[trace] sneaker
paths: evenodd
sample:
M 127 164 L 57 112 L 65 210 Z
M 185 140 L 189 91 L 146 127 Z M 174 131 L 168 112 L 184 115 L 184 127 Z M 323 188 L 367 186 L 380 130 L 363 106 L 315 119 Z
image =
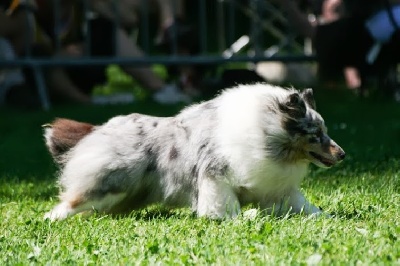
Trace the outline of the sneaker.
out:
M 153 100 L 157 102 L 157 103 L 164 104 L 189 103 L 191 102 L 191 98 L 187 95 L 180 91 L 178 87 L 176 85 L 172 84 L 171 85 L 167 85 L 162 89 L 153 94 Z

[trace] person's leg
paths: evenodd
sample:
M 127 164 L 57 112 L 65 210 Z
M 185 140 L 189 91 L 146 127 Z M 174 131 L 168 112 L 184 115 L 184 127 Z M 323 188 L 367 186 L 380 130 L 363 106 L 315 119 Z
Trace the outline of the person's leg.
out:
M 178 17 L 181 19 L 184 19 L 185 15 L 184 9 L 184 5 L 183 0 L 156 0 L 158 1 L 160 22 L 161 28 L 166 28 L 170 26 L 174 23 L 175 18 Z
M 114 25 L 110 20 L 103 18 L 99 18 L 91 21 L 91 38 L 92 42 L 91 53 L 92 56 L 115 56 L 123 58 L 133 58 L 142 57 L 145 55 L 142 51 L 130 37 L 125 29 L 119 28 L 114 29 Z M 187 102 L 190 100 L 188 96 L 182 93 L 177 87 L 177 86 L 165 84 L 164 80 L 155 74 L 149 65 L 136 65 L 134 64 L 129 66 L 127 65 L 122 66 L 122 68 L 126 73 L 130 75 L 143 86 L 143 88 L 153 92 L 153 99 L 158 102 L 168 104 L 180 102 Z M 114 43 L 114 38 L 116 39 Z
M 301 11 L 297 5 L 298 4 L 294 1 L 288 0 L 277 0 L 276 3 L 279 4 L 282 9 L 283 10 L 287 13 L 287 17 L 289 22 L 294 28 L 298 33 L 305 37 L 314 38 L 315 34 L 315 26 L 309 21 L 308 16 L 308 15 Z
M 365 52 L 369 42 L 362 34 L 362 23 L 352 18 L 343 18 L 330 23 L 320 25 L 316 28 L 315 41 L 314 41 L 319 69 L 319 77 L 329 82 L 341 80 L 344 76 L 348 88 L 353 89 L 358 89 L 363 85 L 362 78 L 365 66 Z
M 124 66 L 123 70 L 129 74 L 141 84 L 145 88 L 153 92 L 153 99 L 160 103 L 167 104 L 171 104 L 179 102 L 183 102 L 187 103 L 191 101 L 189 96 L 181 92 L 176 85 L 169 85 L 165 84 L 164 80 L 157 76 L 150 67 L 146 66 L 135 67 L 129 66 Z M 144 54 L 141 50 L 128 36 L 125 31 L 121 30 L 117 30 L 117 35 L 116 33 L 118 47 L 117 51 L 117 55 L 123 57 L 137 57 L 144 56 Z
M 71 102 L 83 104 L 90 104 L 90 98 L 89 93 L 87 93 L 83 90 L 76 84 L 74 82 L 68 74 L 67 75 L 68 70 L 62 67 L 49 67 L 44 69 L 44 73 L 46 78 L 46 84 L 48 88 L 50 96 L 53 100 L 63 102 Z M 32 55 L 36 57 L 49 57 L 53 56 L 50 48 L 45 45 L 41 44 L 37 44 L 31 47 Z M 65 56 L 71 57 L 72 55 L 65 53 L 60 53 L 60 55 Z M 74 54 L 73 57 L 80 57 L 81 55 Z
M 25 54 L 26 50 L 32 43 L 32 38 L 31 29 L 28 25 L 29 18 L 32 14 L 28 11 L 24 9 L 20 8 L 12 13 L 11 15 L 6 15 L 5 11 L 0 9 L 0 36 L 7 38 L 11 43 L 15 52 L 19 56 Z
M 56 68 L 48 69 L 47 75 L 48 79 L 48 83 L 50 90 L 51 96 L 57 100 L 72 102 L 83 104 L 87 104 L 91 103 L 91 99 L 89 95 L 86 94 L 72 82 L 70 78 L 62 68 Z
M 356 89 L 360 88 L 362 84 L 360 74 L 356 67 L 344 67 L 344 75 L 347 87 L 350 89 Z
M 163 80 L 155 74 L 149 66 L 131 67 L 133 66 L 123 66 L 123 70 L 129 74 L 136 80 L 144 87 L 152 91 L 156 91 L 160 89 L 166 85 Z M 131 57 L 140 57 L 144 56 L 144 52 L 130 39 L 127 33 L 123 30 L 117 29 L 116 35 L 117 41 L 117 56 L 128 58 Z

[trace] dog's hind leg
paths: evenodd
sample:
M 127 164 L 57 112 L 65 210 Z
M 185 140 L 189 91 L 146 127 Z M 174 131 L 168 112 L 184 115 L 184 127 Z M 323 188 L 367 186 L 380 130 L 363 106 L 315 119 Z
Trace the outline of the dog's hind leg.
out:
M 48 219 L 52 221 L 66 219 L 66 218 L 75 214 L 87 211 L 97 211 L 101 213 L 108 212 L 116 205 L 122 201 L 126 197 L 126 193 L 121 193 L 115 194 L 109 193 L 104 196 L 97 198 L 85 199 L 84 201 L 82 197 L 73 198 L 73 200 L 69 200 L 65 199 L 51 210 L 51 211 L 45 214 L 44 219 Z
M 198 216 L 204 216 L 215 219 L 228 218 L 233 218 L 237 216 L 240 212 L 240 204 L 238 199 L 231 186 L 227 183 L 222 180 L 219 180 L 214 177 L 210 178 L 207 177 L 200 180 L 199 186 L 199 190 L 197 206 L 197 212 Z
M 52 221 L 65 219 L 69 216 L 71 216 L 77 213 L 77 210 L 73 208 L 69 202 L 62 202 L 57 205 L 50 211 L 45 214 L 44 219 L 48 219 Z

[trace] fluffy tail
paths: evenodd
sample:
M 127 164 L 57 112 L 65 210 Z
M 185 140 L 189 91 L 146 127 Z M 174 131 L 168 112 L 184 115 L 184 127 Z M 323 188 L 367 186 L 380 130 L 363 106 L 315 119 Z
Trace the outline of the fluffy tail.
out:
M 80 140 L 93 131 L 94 125 L 89 124 L 66 119 L 58 118 L 53 123 L 44 125 L 45 130 L 44 135 L 47 147 L 52 156 L 57 163 L 62 164 L 62 155 L 64 154 L 76 145 Z

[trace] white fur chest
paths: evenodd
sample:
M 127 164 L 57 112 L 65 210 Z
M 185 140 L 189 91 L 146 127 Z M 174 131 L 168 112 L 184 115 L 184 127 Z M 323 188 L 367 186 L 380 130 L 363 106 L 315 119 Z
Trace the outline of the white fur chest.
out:
M 262 161 L 256 162 L 252 166 L 248 166 L 249 171 L 244 175 L 236 176 L 234 186 L 240 190 L 246 191 L 243 200 L 250 202 L 256 200 L 275 200 L 280 198 L 290 191 L 299 187 L 302 180 L 306 174 L 308 169 L 308 163 L 303 162 L 295 163 L 279 163 L 267 159 Z

